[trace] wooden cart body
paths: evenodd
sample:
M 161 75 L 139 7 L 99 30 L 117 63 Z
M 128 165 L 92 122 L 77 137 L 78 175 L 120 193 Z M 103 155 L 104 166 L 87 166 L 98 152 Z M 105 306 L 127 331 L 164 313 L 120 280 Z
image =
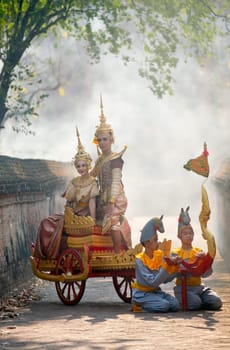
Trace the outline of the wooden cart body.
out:
M 57 293 L 61 301 L 67 305 L 75 305 L 80 301 L 84 293 L 87 279 L 91 277 L 112 277 L 113 283 L 118 296 L 125 302 L 130 303 L 132 295 L 131 284 L 135 277 L 135 255 L 143 250 L 141 244 L 132 249 L 124 250 L 119 254 L 115 254 L 113 248 L 113 244 L 110 232 L 102 234 L 101 226 L 96 225 L 88 228 L 77 228 L 69 229 L 67 233 L 64 229 L 58 257 L 54 258 L 43 258 L 34 256 L 34 251 L 32 248 L 31 262 L 33 271 L 36 276 L 41 279 L 50 281 L 55 283 Z

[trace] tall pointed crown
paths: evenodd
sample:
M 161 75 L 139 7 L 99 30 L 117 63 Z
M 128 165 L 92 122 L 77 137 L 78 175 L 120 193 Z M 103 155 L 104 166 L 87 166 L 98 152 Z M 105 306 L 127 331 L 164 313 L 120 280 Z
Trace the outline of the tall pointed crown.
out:
M 85 150 L 85 149 L 81 142 L 79 132 L 77 126 L 76 129 L 76 133 L 78 141 L 78 150 L 74 158 L 74 164 L 76 168 L 78 161 L 82 160 L 86 162 L 89 168 L 91 167 L 92 158 L 91 157 Z
M 94 136 L 93 143 L 95 143 L 98 147 L 98 143 L 97 139 L 99 134 L 101 133 L 105 133 L 109 134 L 112 138 L 112 142 L 114 143 L 114 138 L 113 131 L 111 125 L 107 124 L 106 121 L 106 119 L 103 110 L 102 96 L 100 94 L 100 103 L 101 115 L 99 116 L 100 120 L 100 125 L 98 126 L 96 126 L 96 131 Z

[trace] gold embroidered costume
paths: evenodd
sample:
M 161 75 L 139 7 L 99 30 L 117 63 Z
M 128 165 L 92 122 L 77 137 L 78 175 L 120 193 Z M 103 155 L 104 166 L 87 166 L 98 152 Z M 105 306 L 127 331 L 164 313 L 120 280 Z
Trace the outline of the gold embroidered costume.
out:
M 89 210 L 89 200 L 92 198 L 96 197 L 99 193 L 97 183 L 95 178 L 89 175 L 85 178 L 81 178 L 83 177 L 79 176 L 73 179 L 69 184 L 66 191 L 65 197 L 67 200 L 67 206 L 70 206 L 73 210 L 75 214 L 83 216 L 87 216 L 90 215 Z
M 122 175 L 123 161 L 122 156 L 127 148 L 126 145 L 120 153 L 115 153 L 110 150 L 105 154 L 99 150 L 98 143 L 98 135 L 107 135 L 109 138 L 111 143 L 114 143 L 114 138 L 113 131 L 110 125 L 106 123 L 106 120 L 103 112 L 102 99 L 100 107 L 101 107 L 100 124 L 96 129 L 93 142 L 98 146 L 98 158 L 92 171 L 90 174 L 98 179 L 100 193 L 98 206 L 100 209 L 98 212 L 97 219 L 101 220 L 102 224 L 102 234 L 110 230 L 115 231 L 121 231 L 126 242 L 127 247 L 131 249 L 131 234 L 129 225 L 126 218 L 124 216 L 128 204 L 122 181 Z
M 74 178 L 69 184 L 65 193 L 65 197 L 67 201 L 66 205 L 72 208 L 75 214 L 81 216 L 86 216 L 90 215 L 89 203 L 90 199 L 95 198 L 99 193 L 97 182 L 95 178 L 87 173 L 87 174 L 80 176 Z M 88 169 L 90 169 L 92 160 L 89 154 L 85 150 L 81 142 L 78 130 L 77 128 L 76 130 L 78 141 L 78 151 L 74 159 L 74 164 L 77 169 L 78 161 L 84 161 L 87 165 Z

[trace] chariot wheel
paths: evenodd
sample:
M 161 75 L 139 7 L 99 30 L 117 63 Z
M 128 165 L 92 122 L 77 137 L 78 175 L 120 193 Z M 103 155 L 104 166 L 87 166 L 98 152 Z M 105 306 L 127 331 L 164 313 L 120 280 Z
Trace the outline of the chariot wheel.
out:
M 131 283 L 134 282 L 134 278 L 130 276 L 113 276 L 113 284 L 116 291 L 118 295 L 123 301 L 127 303 L 131 303 L 132 293 Z
M 76 275 L 83 272 L 83 268 L 82 259 L 80 255 L 76 250 L 72 249 L 65 249 L 60 255 L 58 259 L 55 272 L 57 276 L 63 273 L 67 275 Z M 83 281 L 63 282 L 58 282 L 60 281 L 55 282 L 56 291 L 60 299 L 64 304 L 69 305 L 76 305 L 81 299 L 84 293 L 85 289 L 86 282 L 84 279 Z

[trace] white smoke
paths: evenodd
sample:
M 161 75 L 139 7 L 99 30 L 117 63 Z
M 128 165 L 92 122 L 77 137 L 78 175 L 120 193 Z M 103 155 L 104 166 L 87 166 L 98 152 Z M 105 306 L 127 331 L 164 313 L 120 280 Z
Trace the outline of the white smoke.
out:
M 95 160 L 97 156 L 96 149 L 92 142 L 95 129 L 99 122 L 100 109 L 99 104 L 100 92 L 103 96 L 104 112 L 108 122 L 112 125 L 115 135 L 114 151 L 120 151 L 126 143 L 129 147 L 123 157 L 125 162 L 123 172 L 123 179 L 129 203 L 127 214 L 130 218 L 138 216 L 178 215 L 181 207 L 191 206 L 191 217 L 197 218 L 200 207 L 200 192 L 203 178 L 182 168 L 190 158 L 194 158 L 202 154 L 204 141 L 208 144 L 210 170 L 210 176 L 206 184 L 211 189 L 210 183 L 222 160 L 229 155 L 229 134 L 230 120 L 228 115 L 230 102 L 226 97 L 229 91 L 229 85 L 224 81 L 222 87 L 216 77 L 220 77 L 219 71 L 209 67 L 201 68 L 193 59 L 188 64 L 180 63 L 175 73 L 175 96 L 167 96 L 160 100 L 153 96 L 146 81 L 140 78 L 135 67 L 131 65 L 126 67 L 117 59 L 110 56 L 104 57 L 99 65 L 90 65 L 83 57 L 77 59 L 79 53 L 75 51 L 67 57 L 62 57 L 63 69 L 67 69 L 69 80 L 65 85 L 65 96 L 60 97 L 56 91 L 46 100 L 39 117 L 32 122 L 37 136 L 26 136 L 22 134 L 16 134 L 10 129 L 11 121 L 6 124 L 6 128 L 1 134 L 1 154 L 22 158 L 34 158 L 51 159 L 59 161 L 71 161 L 76 151 L 76 141 L 75 127 L 78 126 L 83 144 Z M 226 72 L 225 80 L 230 75 L 224 57 L 222 63 Z

